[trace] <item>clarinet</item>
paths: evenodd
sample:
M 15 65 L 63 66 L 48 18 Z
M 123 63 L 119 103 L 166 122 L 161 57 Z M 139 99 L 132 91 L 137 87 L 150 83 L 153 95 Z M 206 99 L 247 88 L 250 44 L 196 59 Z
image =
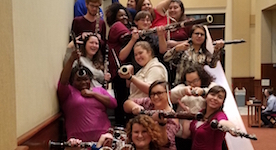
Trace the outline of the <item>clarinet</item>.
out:
M 238 136 L 247 138 L 253 140 L 257 140 L 257 137 L 255 135 L 251 135 L 240 131 L 237 131 L 237 130 L 233 128 L 234 129 L 231 129 L 228 127 L 222 125 L 218 123 L 218 121 L 214 119 L 214 120 L 211 121 L 210 125 L 212 129 L 216 129 L 220 130 L 224 132 L 233 132 Z
M 76 147 L 87 148 L 91 147 L 95 144 L 98 144 L 95 142 L 82 142 L 78 145 L 72 145 L 68 142 L 54 142 L 50 140 L 48 144 L 50 149 L 53 148 L 61 148 L 72 147 Z
M 226 45 L 230 44 L 234 44 L 245 43 L 246 41 L 242 39 L 240 40 L 236 40 L 228 41 L 224 41 L 225 46 Z M 216 42 L 213 42 L 213 45 L 216 45 Z
M 207 17 L 199 19 L 191 20 L 187 21 L 183 21 L 169 24 L 164 26 L 165 30 L 169 31 L 180 28 L 183 28 L 187 26 L 191 26 L 197 24 L 204 23 L 208 22 L 206 23 L 212 23 L 213 21 L 213 17 L 210 15 L 207 16 Z M 146 36 L 157 32 L 157 29 L 155 28 L 150 28 L 152 29 L 143 30 L 139 30 L 138 33 L 140 37 L 144 37 Z M 126 37 L 131 36 L 131 32 L 130 34 L 126 34 L 121 37 L 121 38 L 125 38 Z
M 202 120 L 203 118 L 203 114 L 200 112 L 199 112 L 196 114 L 191 113 L 186 111 L 181 111 L 177 113 L 173 112 L 165 112 L 162 110 L 143 110 L 139 113 L 142 114 L 143 114 L 151 116 L 155 113 L 159 113 L 159 117 L 161 117 L 161 116 L 165 118 L 176 118 L 180 119 L 193 120 Z
M 110 70 L 108 69 L 109 63 L 108 58 L 109 48 L 108 44 L 106 44 L 105 58 L 104 65 L 104 74 L 105 74 Z M 103 87 L 106 89 L 108 89 L 108 81 L 105 80 L 104 83 Z

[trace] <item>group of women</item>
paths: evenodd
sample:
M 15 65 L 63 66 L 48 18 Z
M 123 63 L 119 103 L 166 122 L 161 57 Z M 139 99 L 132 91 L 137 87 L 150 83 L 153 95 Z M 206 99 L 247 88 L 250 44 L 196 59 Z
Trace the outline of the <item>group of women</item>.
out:
M 206 47 L 207 32 L 203 25 L 196 25 L 170 31 L 170 35 L 165 31 L 164 24 L 185 20 L 184 5 L 180 0 L 163 0 L 154 8 L 149 0 L 129 0 L 128 6 L 136 9 L 136 14 L 132 21 L 132 17 L 126 8 L 119 3 L 114 3 L 108 7 L 105 14 L 107 23 L 110 28 L 107 41 L 108 49 L 109 72 L 104 71 L 103 57 L 100 50 L 101 42 L 97 34 L 86 34 L 82 40 L 76 39 L 78 43 L 84 43 L 79 49 L 75 49 L 72 41 L 68 46 L 72 54 L 66 57 L 64 68 L 61 74 L 58 86 L 58 95 L 61 108 L 64 113 L 68 142 L 75 146 L 84 141 L 99 141 L 95 149 L 100 148 L 104 139 L 113 138 L 108 131 L 111 126 L 106 110 L 115 108 L 115 125 L 121 125 L 126 126 L 127 141 L 136 149 L 166 149 L 175 150 L 184 148 L 181 139 L 191 139 L 191 149 L 209 149 L 220 150 L 226 133 L 211 129 L 210 122 L 215 119 L 221 124 L 232 128 L 234 126 L 231 122 L 227 121 L 227 117 L 222 110 L 224 101 L 226 97 L 226 92 L 223 87 L 216 85 L 213 78 L 203 69 L 203 65 L 216 66 L 220 50 L 223 46 L 223 42 L 219 40 L 212 55 Z M 184 111 L 193 114 L 200 112 L 204 115 L 203 120 L 196 121 L 174 118 L 165 118 L 158 113 L 161 112 L 180 113 Z M 115 98 L 110 95 L 102 86 L 104 82 L 112 82 Z M 141 35 L 141 30 L 145 30 L 156 27 L 157 34 Z M 117 59 L 127 68 L 127 72 L 122 72 L 118 65 Z M 150 110 L 154 112 L 151 116 L 139 114 L 144 110 Z M 128 121 L 125 114 L 137 115 Z M 178 108 L 174 110 L 172 103 L 177 104 Z M 167 21 L 166 10 L 171 18 Z M 169 86 L 175 86 L 171 91 Z M 173 69 L 171 64 L 175 64 Z

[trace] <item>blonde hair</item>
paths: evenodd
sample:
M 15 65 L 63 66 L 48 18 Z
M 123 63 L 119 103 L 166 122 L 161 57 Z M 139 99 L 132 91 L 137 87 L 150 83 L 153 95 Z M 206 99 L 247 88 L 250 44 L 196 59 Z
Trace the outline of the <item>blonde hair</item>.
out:
M 151 56 L 154 57 L 154 52 L 152 48 L 148 42 L 146 41 L 140 41 L 136 43 L 133 48 L 134 49 L 139 46 L 143 49 L 147 51 L 147 52 L 151 52 Z

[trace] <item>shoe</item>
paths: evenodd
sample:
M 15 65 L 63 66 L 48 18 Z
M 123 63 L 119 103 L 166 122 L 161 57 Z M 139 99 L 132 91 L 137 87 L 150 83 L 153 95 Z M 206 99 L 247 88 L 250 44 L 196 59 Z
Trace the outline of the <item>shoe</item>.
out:
M 275 127 L 271 124 L 267 126 L 270 128 L 272 128 Z

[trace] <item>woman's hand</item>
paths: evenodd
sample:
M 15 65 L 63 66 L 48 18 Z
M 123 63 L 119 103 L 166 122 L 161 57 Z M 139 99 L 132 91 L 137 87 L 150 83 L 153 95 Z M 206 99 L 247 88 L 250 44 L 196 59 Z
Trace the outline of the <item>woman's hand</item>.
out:
M 163 26 L 158 26 L 157 28 L 156 26 L 157 35 L 160 36 L 164 36 L 166 32 L 165 27 Z
M 143 110 L 144 110 L 144 107 L 139 105 L 138 106 L 134 106 L 132 109 L 132 114 L 137 115 Z
M 111 77 L 111 74 L 109 73 L 105 73 L 104 76 L 104 80 L 106 81 L 110 81 Z
M 184 89 L 184 95 L 191 96 L 192 94 L 192 90 L 191 92 L 192 88 L 191 86 L 186 86 Z
M 131 40 L 135 41 L 136 42 L 139 38 L 139 30 L 136 28 L 132 30 L 132 35 Z
M 77 38 L 76 36 L 76 43 L 79 44 L 83 44 L 83 41 L 78 40 L 82 37 L 81 36 L 80 34 Z M 73 41 L 70 41 L 70 42 L 67 47 L 70 48 L 74 48 L 75 46 Z
M 192 88 L 191 92 L 193 96 L 203 96 L 204 94 L 204 89 L 203 89 L 199 87 L 195 87 L 193 88 Z
M 152 116 L 152 118 L 155 122 L 156 120 L 160 126 L 165 126 L 167 122 L 167 119 L 163 117 L 165 116 L 159 114 L 159 112 L 155 112 Z
M 70 147 L 78 146 L 79 147 L 82 141 L 82 140 L 77 139 L 73 138 L 70 138 L 67 142 L 72 146 Z
M 97 143 L 96 147 L 99 148 L 102 146 L 106 146 L 111 147 L 112 145 L 113 138 L 112 134 L 108 133 L 104 133 L 106 134 L 102 134 L 98 142 Z M 110 142 L 111 140 L 111 144 Z
M 77 49 L 77 50 L 72 51 L 71 55 L 69 59 L 69 60 L 74 61 L 80 57 L 81 56 L 81 52 Z
M 87 89 L 83 89 L 82 91 L 81 89 L 81 95 L 84 97 L 93 97 L 94 92 L 91 90 Z
M 216 45 L 214 46 L 214 50 L 217 51 L 221 50 L 224 46 L 224 41 L 222 39 L 214 41 L 216 42 Z
M 189 49 L 190 45 L 187 39 L 186 41 L 185 41 L 182 43 L 175 46 L 175 50 L 178 52 L 185 51 Z
M 122 74 L 120 70 L 118 72 L 119 76 L 124 79 L 128 79 L 133 75 L 131 74 L 135 71 L 132 70 L 134 70 L 132 65 L 126 65 L 127 69 L 128 69 L 128 73 L 126 74 Z

